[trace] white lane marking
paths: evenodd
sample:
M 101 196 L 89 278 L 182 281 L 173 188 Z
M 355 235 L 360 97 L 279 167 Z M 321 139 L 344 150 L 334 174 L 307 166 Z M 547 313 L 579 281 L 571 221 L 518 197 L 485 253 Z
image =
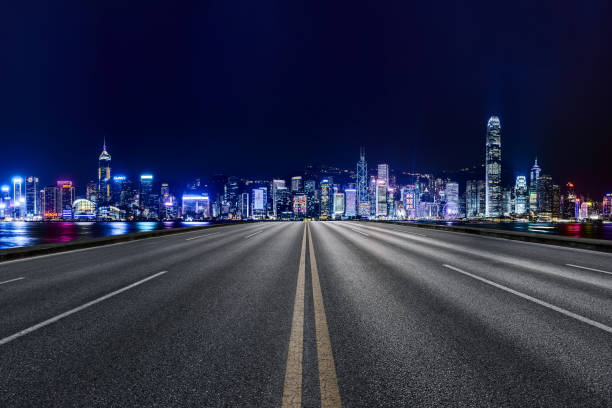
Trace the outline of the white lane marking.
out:
M 551 304 L 528 295 L 505 286 L 465 271 L 447 264 L 443 264 L 443 266 L 450 269 L 488 284 L 495 287 L 545 307 L 565 315 L 573 318 L 582 322 L 610 333 L 612 333 L 612 327 L 603 324 L 588 318 Z
M 202 235 L 197 236 L 185 239 L 187 241 L 188 241 L 199 238 L 215 235 L 220 233 L 219 232 L 215 232 L 217 233 L 214 233 Z
M 352 228 L 350 229 L 361 234 L 365 236 L 369 236 L 370 235 L 366 233 L 356 229 Z
M 16 333 L 0 340 L 0 346 L 10 342 L 44 327 L 54 323 L 69 316 L 92 306 L 119 294 L 160 276 L 168 272 L 166 271 L 162 271 L 117 290 L 77 307 L 53 317 Z
M 262 232 L 264 231 L 262 230 L 260 230 L 252 234 L 245 236 L 245 240 L 247 238 L 249 238 Z
M 9 283 L 17 281 L 24 279 L 25 279 L 24 277 L 20 277 L 18 278 L 12 279 L 1 282 L 0 281 L 0 285 Z
M 566 264 L 566 266 L 575 267 L 573 268 L 578 268 L 601 273 L 608 274 L 612 275 L 612 272 L 602 270 L 588 267 L 571 264 Z

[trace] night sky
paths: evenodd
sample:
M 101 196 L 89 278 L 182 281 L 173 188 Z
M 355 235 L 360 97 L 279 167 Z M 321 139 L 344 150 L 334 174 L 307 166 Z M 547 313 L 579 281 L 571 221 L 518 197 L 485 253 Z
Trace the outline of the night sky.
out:
M 327 1 L 193 1 L 146 1 L 4 2 L 0 9 L 0 134 L 2 138 L 1 183 L 15 174 L 40 176 L 44 185 L 64 177 L 75 179 L 81 192 L 86 181 L 96 177 L 97 158 L 105 136 L 113 159 L 113 171 L 136 175 L 145 170 L 173 183 L 220 172 L 242 176 L 289 176 L 309 162 L 354 168 L 360 145 L 365 146 L 369 165 L 385 161 L 398 170 L 442 171 L 477 165 L 484 161 L 485 128 L 488 117 L 496 113 L 502 120 L 502 157 L 505 182 L 528 172 L 535 156 L 557 183 L 576 182 L 578 191 L 598 197 L 612 189 L 611 153 L 612 141 L 612 7 L 609 1 L 510 1 L 505 6 L 488 2 Z

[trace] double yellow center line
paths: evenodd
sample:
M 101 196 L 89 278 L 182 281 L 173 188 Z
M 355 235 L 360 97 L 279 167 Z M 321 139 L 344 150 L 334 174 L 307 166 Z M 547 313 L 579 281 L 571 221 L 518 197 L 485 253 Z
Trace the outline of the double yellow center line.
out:
M 308 222 L 306 221 L 303 235 L 293 316 L 286 367 L 282 403 L 282 407 L 301 407 L 302 391 L 302 371 L 303 349 L 304 315 L 305 275 L 306 257 L 306 239 L 308 238 L 313 294 L 316 340 L 321 400 L 321 407 L 341 407 L 341 401 L 328 328 L 323 301 L 312 237 Z

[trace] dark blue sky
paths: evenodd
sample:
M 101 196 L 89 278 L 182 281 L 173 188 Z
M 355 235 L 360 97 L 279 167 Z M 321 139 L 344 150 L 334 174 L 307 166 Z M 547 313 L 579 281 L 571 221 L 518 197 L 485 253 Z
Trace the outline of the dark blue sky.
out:
M 146 169 L 171 182 L 216 172 L 241 175 L 289 175 L 309 161 L 353 167 L 360 145 L 365 145 L 369 163 L 387 161 L 396 169 L 437 171 L 477 165 L 484 160 L 485 123 L 491 113 L 501 116 L 504 176 L 509 180 L 518 173 L 526 174 L 536 154 L 545 172 L 552 174 L 556 182 L 575 181 L 579 190 L 597 196 L 612 189 L 610 162 L 612 131 L 612 7 L 608 1 L 569 2 L 557 1 L 467 2 L 356 2 L 305 1 L 125 2 L 58 1 L 45 3 L 4 2 L 0 9 L 0 135 L 2 139 L 1 181 L 15 173 L 39 175 L 45 184 L 66 176 L 82 183 L 96 176 L 96 162 L 103 136 L 107 137 L 114 170 L 134 174 Z

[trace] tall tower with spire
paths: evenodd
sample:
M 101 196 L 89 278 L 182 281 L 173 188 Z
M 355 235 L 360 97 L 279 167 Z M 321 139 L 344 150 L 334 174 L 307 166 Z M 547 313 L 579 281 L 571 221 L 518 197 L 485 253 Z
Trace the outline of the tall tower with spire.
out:
M 538 180 L 539 176 L 540 178 L 541 169 L 538 164 L 537 156 L 535 162 L 531 170 L 530 175 L 529 198 L 529 211 L 535 214 L 537 211 L 537 202 Z
M 370 214 L 370 208 L 368 189 L 367 190 L 368 184 L 367 163 L 365 159 L 365 150 L 362 146 L 360 149 L 360 159 L 357 165 L 357 199 L 358 215 L 368 218 Z
M 107 150 L 105 139 L 104 138 L 103 148 L 103 152 L 99 155 L 98 176 L 98 205 L 106 205 L 110 202 L 111 194 L 110 182 L 111 180 L 111 157 Z
M 498 116 L 491 116 L 488 121 L 487 125 L 486 144 L 486 217 L 499 217 L 502 213 L 501 170 L 501 124 Z

